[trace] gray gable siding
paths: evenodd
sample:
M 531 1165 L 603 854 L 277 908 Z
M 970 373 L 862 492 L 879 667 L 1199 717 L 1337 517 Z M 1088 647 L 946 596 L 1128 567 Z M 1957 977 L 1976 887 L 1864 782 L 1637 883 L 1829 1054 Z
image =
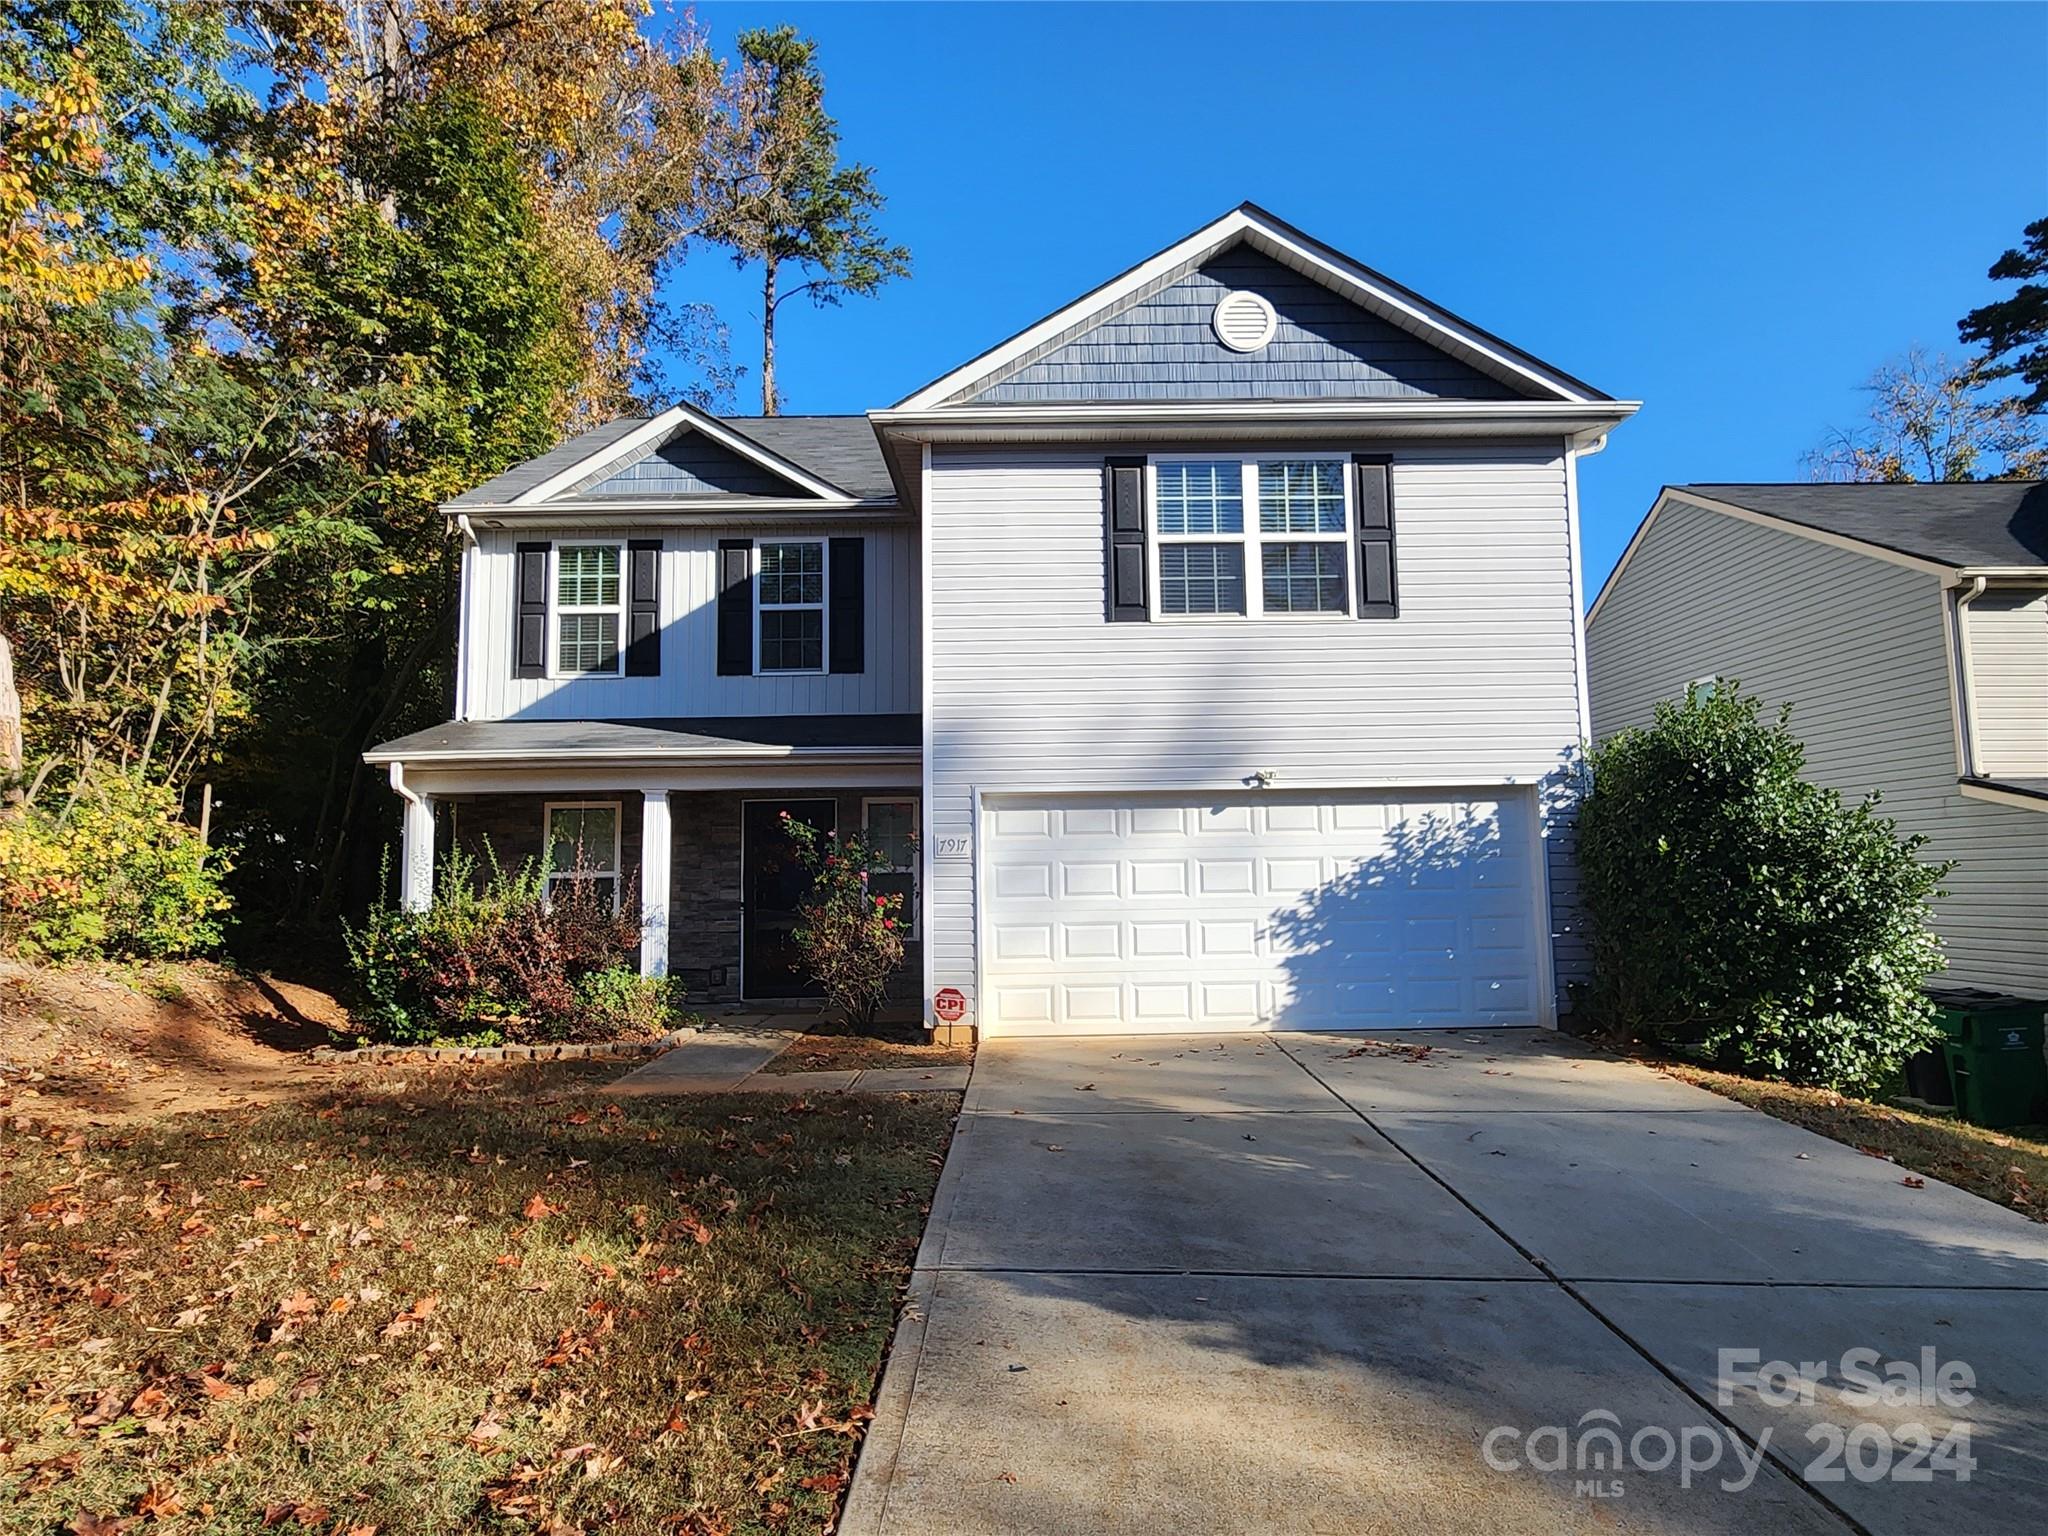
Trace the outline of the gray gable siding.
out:
M 967 397 L 985 403 L 1364 398 L 1514 399 L 1516 392 L 1263 254 L 1241 246 L 1214 256 L 1193 271 Z M 1224 293 L 1249 288 L 1272 303 L 1278 322 L 1273 341 L 1254 353 L 1238 353 L 1222 345 L 1211 328 L 1211 312 Z
M 803 493 L 790 482 L 691 431 L 676 436 L 651 453 L 577 493 L 589 497 L 688 497 L 718 495 L 788 496 Z

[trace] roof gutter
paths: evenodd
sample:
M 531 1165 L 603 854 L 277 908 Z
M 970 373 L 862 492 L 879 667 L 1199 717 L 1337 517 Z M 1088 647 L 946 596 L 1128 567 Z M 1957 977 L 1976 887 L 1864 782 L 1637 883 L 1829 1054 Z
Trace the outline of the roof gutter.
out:
M 600 751 L 573 748 L 535 749 L 513 752 L 500 749 L 428 750 L 396 752 L 376 748 L 363 754 L 366 764 L 391 766 L 394 788 L 411 799 L 401 784 L 403 765 L 484 767 L 571 766 L 579 768 L 623 768 L 653 766 L 702 765 L 725 766 L 772 762 L 825 760 L 837 764 L 898 764 L 919 762 L 921 754 L 917 747 L 797 747 L 765 745 L 748 751 L 696 750 L 657 747 Z
M 1416 437 L 1568 436 L 1577 449 L 1600 440 L 1639 409 L 1639 401 L 1313 401 L 1230 402 L 1124 402 L 1104 404 L 994 407 L 965 405 L 917 409 L 892 408 L 868 413 L 879 431 L 917 442 L 1030 441 L 1097 441 L 1118 437 L 1163 439 L 1208 436 L 1285 438 L 1330 437 Z

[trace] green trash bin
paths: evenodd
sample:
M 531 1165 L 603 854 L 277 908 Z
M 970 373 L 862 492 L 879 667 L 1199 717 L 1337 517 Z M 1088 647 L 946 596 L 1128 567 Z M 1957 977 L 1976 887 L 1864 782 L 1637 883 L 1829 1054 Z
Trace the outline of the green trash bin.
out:
M 1931 992 L 1945 1039 L 1943 1045 L 1958 1114 L 1968 1122 L 1993 1129 L 2048 1121 L 2048 1059 L 2044 1059 L 2044 1017 L 2048 1004 L 1978 989 L 1939 989 Z

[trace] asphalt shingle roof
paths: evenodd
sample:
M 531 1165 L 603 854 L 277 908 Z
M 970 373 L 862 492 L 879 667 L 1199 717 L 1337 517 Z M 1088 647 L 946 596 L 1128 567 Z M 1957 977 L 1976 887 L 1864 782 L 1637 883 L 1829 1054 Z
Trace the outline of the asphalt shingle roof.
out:
M 1926 484 L 1851 483 L 1753 484 L 1690 484 L 1671 488 L 1905 554 L 1955 566 L 2048 566 L 2048 481 L 1994 481 Z
M 717 419 L 765 450 L 862 499 L 894 499 L 895 489 L 873 428 L 864 416 L 732 416 Z M 538 457 L 515 466 L 479 486 L 452 498 L 446 505 L 455 509 L 504 505 L 554 475 L 627 436 L 651 418 L 625 417 L 584 432 Z M 791 495 L 804 494 L 792 486 Z
M 450 721 L 377 745 L 368 754 L 372 761 L 447 753 L 523 757 L 545 753 L 666 752 L 706 755 L 773 755 L 786 749 L 839 748 L 914 750 L 921 741 L 921 716 L 914 714 L 674 718 L 627 720 L 556 720 Z

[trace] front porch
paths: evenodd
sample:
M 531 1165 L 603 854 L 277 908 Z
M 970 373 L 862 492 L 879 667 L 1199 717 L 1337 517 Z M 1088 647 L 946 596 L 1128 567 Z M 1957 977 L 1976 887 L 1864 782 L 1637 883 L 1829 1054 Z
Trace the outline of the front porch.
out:
M 508 866 L 539 860 L 553 881 L 576 878 L 607 882 L 620 902 L 638 900 L 641 974 L 677 976 L 695 1003 L 778 1004 L 815 996 L 790 937 L 807 884 L 783 829 L 782 812 L 825 830 L 864 831 L 892 855 L 892 871 L 874 878 L 875 890 L 902 894 L 908 931 L 905 962 L 890 990 L 894 1004 L 918 1001 L 922 931 L 915 846 L 920 772 L 913 717 L 811 717 L 801 722 L 459 722 L 378 748 L 370 758 L 385 763 L 404 806 L 400 898 L 419 911 L 430 903 L 441 861 L 452 851 Z

